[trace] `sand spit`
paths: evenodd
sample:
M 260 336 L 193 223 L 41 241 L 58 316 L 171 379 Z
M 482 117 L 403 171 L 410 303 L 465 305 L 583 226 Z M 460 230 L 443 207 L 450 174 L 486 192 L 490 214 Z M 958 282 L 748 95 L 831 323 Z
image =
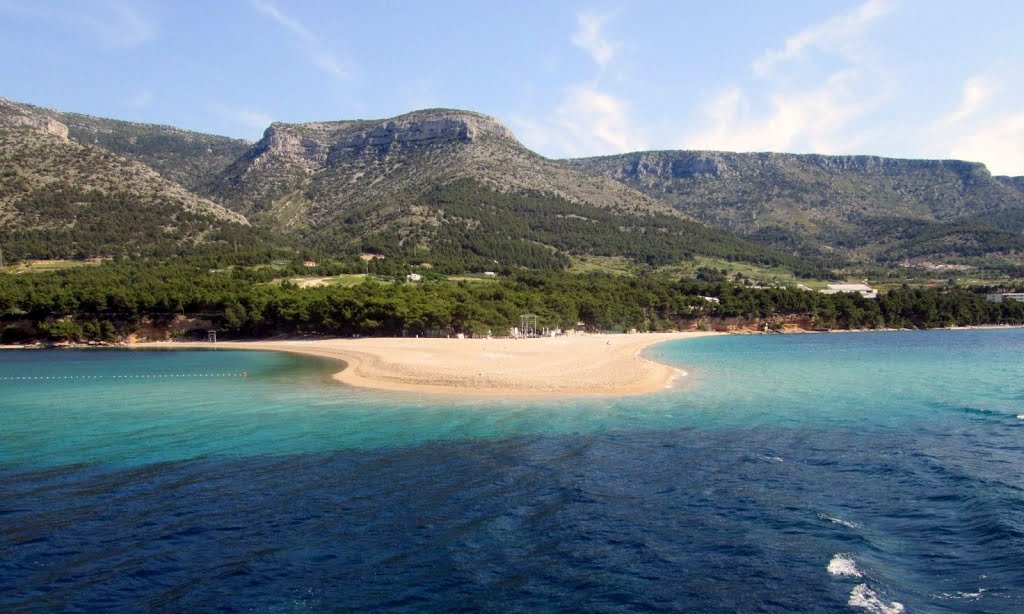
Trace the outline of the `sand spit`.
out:
M 283 351 L 344 361 L 347 366 L 333 377 L 338 381 L 353 386 L 382 390 L 468 396 L 617 396 L 641 394 L 662 390 L 683 373 L 676 368 L 639 357 L 640 351 L 656 343 L 723 333 L 688 332 L 621 335 L 585 335 L 531 339 L 447 339 L 381 338 L 218 342 L 217 348 L 228 349 Z M 136 344 L 136 348 L 210 348 L 212 344 L 196 342 L 157 342 Z

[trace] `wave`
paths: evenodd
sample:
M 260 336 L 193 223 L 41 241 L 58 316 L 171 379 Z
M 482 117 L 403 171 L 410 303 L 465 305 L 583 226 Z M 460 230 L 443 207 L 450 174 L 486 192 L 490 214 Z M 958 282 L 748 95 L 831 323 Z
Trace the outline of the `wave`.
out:
M 828 564 L 827 569 L 828 573 L 833 576 L 862 577 L 862 572 L 857 568 L 854 560 L 845 554 L 835 554 Z
M 818 513 L 817 516 L 819 519 L 828 521 L 841 526 L 852 529 L 858 529 L 863 526 L 859 523 L 845 520 L 840 518 L 832 517 L 822 513 Z
M 886 602 L 879 598 L 878 594 L 865 584 L 860 584 L 852 588 L 848 602 L 848 606 L 862 608 L 874 614 L 900 614 L 906 611 L 904 605 L 896 601 Z
M 948 593 L 943 593 L 936 598 L 947 600 L 954 600 L 975 601 L 979 600 L 988 589 L 982 588 L 978 588 L 976 592 L 960 591 L 954 594 Z

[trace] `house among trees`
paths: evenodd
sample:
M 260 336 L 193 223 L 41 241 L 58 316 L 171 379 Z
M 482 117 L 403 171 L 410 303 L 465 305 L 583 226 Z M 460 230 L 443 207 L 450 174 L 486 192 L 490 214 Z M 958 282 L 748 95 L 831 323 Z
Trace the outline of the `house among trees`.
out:
M 1015 301 L 1024 302 L 1024 293 L 991 293 L 986 295 L 986 299 L 991 302 L 998 303 L 1002 303 L 1006 301 Z
M 878 291 L 863 283 L 856 283 L 852 284 L 829 284 L 826 289 L 820 291 L 825 294 L 850 293 L 859 293 L 863 298 L 874 299 L 878 299 Z
M 307 260 L 303 263 L 305 267 L 316 267 L 318 263 L 314 260 Z
M 422 280 L 422 276 L 420 274 L 416 273 L 409 273 L 406 277 L 407 280 L 411 282 L 418 282 Z

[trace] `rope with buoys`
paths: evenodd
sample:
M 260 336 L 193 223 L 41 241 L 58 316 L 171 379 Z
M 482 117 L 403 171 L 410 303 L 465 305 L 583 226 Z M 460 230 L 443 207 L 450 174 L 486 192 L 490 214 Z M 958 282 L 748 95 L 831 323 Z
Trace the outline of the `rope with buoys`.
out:
M 124 380 L 149 379 L 196 378 L 222 378 L 239 377 L 246 378 L 248 375 L 246 371 L 237 372 L 199 373 L 161 373 L 139 374 L 91 375 L 63 375 L 41 376 L 0 376 L 0 381 L 44 381 L 67 380 Z

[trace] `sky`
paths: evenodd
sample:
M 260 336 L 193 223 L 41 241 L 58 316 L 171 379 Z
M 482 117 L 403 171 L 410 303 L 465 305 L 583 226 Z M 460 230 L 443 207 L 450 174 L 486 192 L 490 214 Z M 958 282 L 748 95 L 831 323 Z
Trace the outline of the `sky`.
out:
M 994 174 L 1024 175 L 1024 2 L 985 0 L 734 1 L 646 0 L 594 2 L 476 1 L 149 0 L 0 0 L 0 97 L 65 110 L 256 140 L 270 123 L 383 118 L 430 106 L 469 109 L 498 117 L 530 148 L 554 158 L 612 154 L 647 149 L 699 149 L 954 158 L 984 162 Z

